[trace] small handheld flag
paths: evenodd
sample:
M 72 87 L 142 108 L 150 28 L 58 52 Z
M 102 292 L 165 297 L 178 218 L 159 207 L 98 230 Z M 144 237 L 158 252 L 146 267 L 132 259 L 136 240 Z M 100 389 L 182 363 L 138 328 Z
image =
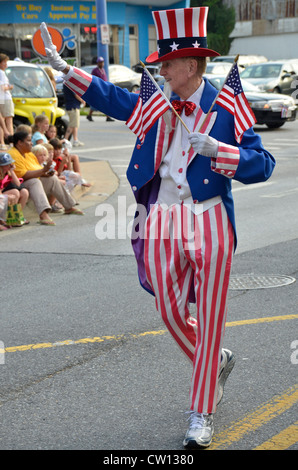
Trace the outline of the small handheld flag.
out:
M 237 142 L 241 143 L 244 132 L 256 123 L 256 118 L 247 100 L 242 87 L 238 69 L 237 62 L 235 62 L 216 100 L 216 103 L 225 109 L 234 116 L 235 136 Z
M 144 69 L 142 77 L 139 97 L 136 105 L 130 117 L 127 121 L 126 124 L 137 136 L 140 140 L 141 144 L 143 144 L 147 133 L 158 119 L 170 108 L 170 104 L 163 95 L 161 90 L 157 88 Z

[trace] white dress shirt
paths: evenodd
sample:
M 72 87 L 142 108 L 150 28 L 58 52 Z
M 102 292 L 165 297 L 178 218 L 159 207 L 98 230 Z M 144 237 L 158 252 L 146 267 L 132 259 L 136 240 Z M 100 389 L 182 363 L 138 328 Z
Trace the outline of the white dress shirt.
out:
M 200 203 L 194 203 L 191 194 L 190 188 L 186 178 L 188 155 L 190 146 L 188 138 L 188 133 L 181 121 L 177 119 L 177 123 L 173 137 L 170 145 L 159 168 L 159 173 L 161 178 L 161 182 L 157 202 L 169 206 L 182 203 L 190 205 L 191 210 L 198 215 L 221 201 L 221 197 L 216 197 Z M 203 79 L 201 84 L 194 94 L 187 99 L 197 105 L 192 114 L 186 117 L 184 108 L 180 116 L 188 128 L 192 131 L 194 128 L 196 116 L 200 107 L 200 102 L 205 84 Z

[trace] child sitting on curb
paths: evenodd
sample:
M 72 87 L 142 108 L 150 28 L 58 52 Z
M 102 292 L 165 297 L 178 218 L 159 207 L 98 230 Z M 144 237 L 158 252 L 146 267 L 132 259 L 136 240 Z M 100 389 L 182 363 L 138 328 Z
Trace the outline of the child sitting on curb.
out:
M 71 156 L 68 152 L 67 148 L 64 147 L 62 142 L 58 138 L 54 138 L 50 140 L 50 142 L 54 149 L 54 153 L 53 160 L 56 164 L 55 169 L 58 173 L 58 177 L 63 176 L 66 178 L 66 188 L 71 192 L 76 185 L 80 185 L 85 187 L 89 187 L 92 185 L 86 182 L 82 177 L 80 171 L 79 161 L 73 162 Z M 72 155 L 73 158 L 76 155 Z M 76 171 L 74 171 L 76 167 Z
M 49 161 L 47 160 L 52 160 L 53 162 L 48 174 L 49 175 L 57 173 L 55 169 L 55 163 L 53 160 L 54 149 L 49 143 L 45 143 L 43 144 L 37 144 L 32 148 L 32 152 L 36 157 L 40 165 L 44 165 Z M 48 197 L 51 208 L 51 213 L 59 213 L 63 212 L 63 207 L 56 199 L 52 194 Z M 60 178 L 65 185 L 65 178 Z
M 2 222 L 0 228 L 1 231 L 5 230 L 11 226 L 18 227 L 30 223 L 23 217 L 23 210 L 29 198 L 29 193 L 27 189 L 22 186 L 22 181 L 16 175 L 14 171 L 14 161 L 10 155 L 6 153 L 0 153 L 0 194 L 7 197 L 7 214 L 11 214 L 11 221 L 6 218 Z

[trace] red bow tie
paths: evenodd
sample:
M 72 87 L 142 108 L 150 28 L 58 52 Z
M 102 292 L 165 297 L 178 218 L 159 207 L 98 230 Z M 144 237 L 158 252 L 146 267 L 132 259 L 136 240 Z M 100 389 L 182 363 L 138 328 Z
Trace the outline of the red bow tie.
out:
M 176 111 L 179 115 L 182 113 L 183 108 L 185 108 L 185 115 L 188 116 L 195 110 L 196 106 L 193 102 L 187 101 L 173 100 L 172 103 L 173 106 Z

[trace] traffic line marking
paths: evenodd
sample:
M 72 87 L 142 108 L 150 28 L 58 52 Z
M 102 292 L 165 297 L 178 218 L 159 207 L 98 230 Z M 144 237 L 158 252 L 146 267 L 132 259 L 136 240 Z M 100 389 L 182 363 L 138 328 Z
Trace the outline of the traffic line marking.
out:
M 290 447 L 298 442 L 298 421 L 282 431 L 267 441 L 252 450 L 286 450 L 290 448 Z
M 0 354 L 13 352 L 43 349 L 80 344 L 97 343 L 108 341 L 117 341 L 133 338 L 138 338 L 150 335 L 162 335 L 168 332 L 167 328 L 162 330 L 148 331 L 137 334 L 107 335 L 99 337 L 88 337 L 75 340 L 70 339 L 56 342 L 48 342 L 7 347 L 4 350 L 0 348 Z M 284 321 L 298 319 L 298 314 L 290 314 L 281 316 L 267 317 L 227 322 L 226 327 L 244 326 L 245 325 L 268 323 L 280 321 Z
M 298 318 L 298 314 L 291 314 L 289 315 L 284 315 L 269 317 L 264 317 L 253 319 L 241 320 L 228 322 L 226 323 L 226 327 L 230 327 L 237 326 L 253 324 L 268 323 L 278 321 L 284 321 L 288 320 L 297 319 Z
M 296 403 L 298 402 L 298 384 L 293 385 L 295 386 L 289 388 L 281 395 L 274 397 L 266 403 L 257 408 L 256 410 L 246 415 L 245 417 L 234 423 L 223 431 L 216 435 L 209 449 L 211 450 L 226 449 L 235 442 L 240 440 L 247 434 L 255 431 L 292 407 Z M 297 441 L 297 436 L 295 442 Z
M 265 182 L 261 183 L 258 183 L 246 185 L 233 186 L 233 193 L 239 191 L 257 189 L 259 189 L 263 187 L 268 187 L 275 183 L 273 182 Z

